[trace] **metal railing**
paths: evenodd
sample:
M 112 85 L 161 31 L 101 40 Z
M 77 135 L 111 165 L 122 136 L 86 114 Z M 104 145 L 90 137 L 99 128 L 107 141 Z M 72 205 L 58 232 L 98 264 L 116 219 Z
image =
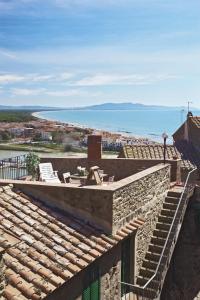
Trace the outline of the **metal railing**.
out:
M 23 176 L 27 176 L 28 174 L 27 168 L 26 165 L 26 156 L 28 155 L 23 155 L 19 156 L 8 158 L 1 160 L 0 161 L 0 179 L 13 179 L 13 180 L 22 178 Z
M 195 186 L 193 176 L 196 172 L 196 168 L 188 173 L 183 190 L 181 194 L 179 202 L 177 206 L 173 220 L 171 225 L 162 251 L 159 255 L 160 257 L 157 263 L 157 267 L 152 277 L 142 286 L 137 285 L 133 285 L 129 283 L 121 282 L 121 287 L 126 291 L 122 297 L 123 300 L 134 300 L 138 299 L 142 300 L 157 299 L 162 289 L 164 282 L 170 263 L 171 259 L 178 237 L 181 227 L 190 196 L 191 196 Z

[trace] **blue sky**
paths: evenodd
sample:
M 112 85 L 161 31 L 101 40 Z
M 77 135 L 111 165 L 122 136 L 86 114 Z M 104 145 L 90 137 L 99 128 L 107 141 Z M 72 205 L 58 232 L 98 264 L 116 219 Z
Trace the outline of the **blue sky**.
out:
M 173 105 L 186 105 L 188 100 L 192 101 L 194 106 L 200 108 L 200 80 L 200 0 L 192 0 L 86 0 L 0 0 L 0 105 L 39 105 L 62 106 L 78 106 L 108 102 L 138 102 L 146 104 Z

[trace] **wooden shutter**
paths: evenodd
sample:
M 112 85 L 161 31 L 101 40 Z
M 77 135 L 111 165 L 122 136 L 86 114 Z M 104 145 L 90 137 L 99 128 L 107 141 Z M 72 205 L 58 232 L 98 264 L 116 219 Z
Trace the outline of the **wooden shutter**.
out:
M 82 300 L 90 300 L 90 286 L 89 286 L 85 289 L 84 290 L 82 296 Z
M 97 279 L 93 282 L 92 281 L 90 292 L 91 292 L 91 296 L 90 299 L 93 300 L 99 300 L 99 278 Z
M 100 283 L 99 274 L 99 270 L 100 269 L 96 268 L 92 270 L 90 274 L 91 283 L 88 287 L 84 289 L 82 296 L 82 300 L 99 300 L 100 298 Z

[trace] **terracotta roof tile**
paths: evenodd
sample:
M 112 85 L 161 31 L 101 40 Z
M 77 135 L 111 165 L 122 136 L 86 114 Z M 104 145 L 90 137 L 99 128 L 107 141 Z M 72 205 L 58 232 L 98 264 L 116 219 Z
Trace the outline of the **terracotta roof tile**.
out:
M 138 227 L 142 225 L 141 221 L 130 223 L 117 232 L 114 237 L 108 237 L 99 229 L 92 226 L 77 218 L 68 214 L 63 215 L 59 212 L 51 209 L 32 199 L 26 196 L 22 193 L 19 194 L 12 191 L 10 186 L 5 188 L 0 188 L 0 246 L 4 253 L 6 282 L 7 282 L 3 295 L 6 300 L 21 300 L 32 299 L 36 300 L 45 298 L 50 293 L 91 263 L 93 261 L 115 245 Z
M 170 160 L 175 158 L 182 159 L 182 160 L 181 164 L 182 168 L 191 169 L 196 165 L 200 165 L 200 158 L 197 152 L 193 146 L 185 141 L 179 141 L 174 145 L 167 145 L 166 150 L 166 159 Z M 123 156 L 127 158 L 140 159 L 164 159 L 164 149 L 162 144 L 155 144 L 153 145 L 125 145 L 123 148 L 122 153 L 123 151 Z
M 200 117 L 196 116 L 192 116 L 191 118 L 190 116 L 190 120 L 198 127 L 196 128 L 200 128 Z

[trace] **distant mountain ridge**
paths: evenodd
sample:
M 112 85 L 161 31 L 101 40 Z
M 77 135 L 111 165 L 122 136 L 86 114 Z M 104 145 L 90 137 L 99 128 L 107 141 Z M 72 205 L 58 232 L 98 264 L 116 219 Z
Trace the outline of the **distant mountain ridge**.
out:
M 183 109 L 187 111 L 187 107 L 185 106 L 178 106 L 174 107 L 172 106 L 152 105 L 147 105 L 139 103 L 126 102 L 118 103 L 107 102 L 102 104 L 94 105 L 79 107 L 55 107 L 35 106 L 8 106 L 0 105 L 0 111 L 3 110 L 18 110 L 39 111 L 45 111 L 49 110 L 53 111 L 60 110 L 183 110 Z M 190 110 L 198 110 L 197 108 L 191 107 Z
M 74 109 L 78 109 L 87 110 L 85 109 L 94 110 L 180 110 L 182 109 L 187 110 L 187 107 L 182 106 L 178 107 L 167 106 L 151 105 L 147 105 L 139 103 L 123 102 L 125 103 L 105 103 L 97 105 L 94 105 L 76 108 Z M 190 108 L 193 110 L 198 110 L 195 108 Z

